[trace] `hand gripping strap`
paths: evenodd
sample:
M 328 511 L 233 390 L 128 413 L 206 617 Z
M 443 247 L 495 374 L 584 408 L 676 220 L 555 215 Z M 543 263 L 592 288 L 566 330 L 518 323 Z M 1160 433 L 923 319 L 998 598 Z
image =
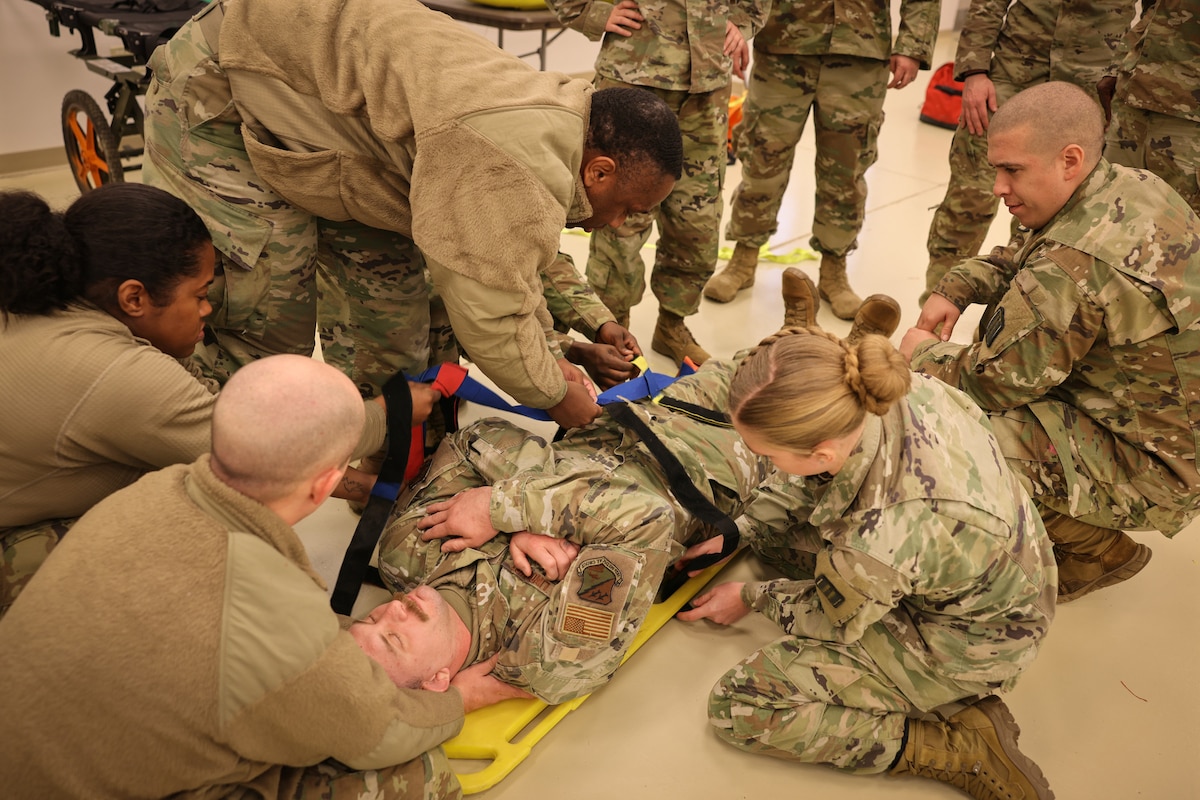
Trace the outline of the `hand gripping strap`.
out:
M 667 477 L 670 488 L 677 501 L 693 516 L 701 522 L 718 530 L 723 539 L 721 551 L 717 553 L 701 555 L 690 561 L 687 566 L 688 572 L 706 568 L 732 555 L 740 543 L 740 533 L 734 521 L 717 507 L 697 489 L 681 463 L 626 403 L 609 405 L 608 409 L 614 420 L 636 433 L 657 461 Z
M 410 458 L 413 429 L 412 424 L 412 402 L 406 376 L 396 374 L 383 385 L 383 393 L 386 403 L 388 439 L 386 456 L 372 492 L 346 551 L 331 598 L 331 606 L 335 613 L 349 615 L 369 569 L 369 562 L 389 516 Z

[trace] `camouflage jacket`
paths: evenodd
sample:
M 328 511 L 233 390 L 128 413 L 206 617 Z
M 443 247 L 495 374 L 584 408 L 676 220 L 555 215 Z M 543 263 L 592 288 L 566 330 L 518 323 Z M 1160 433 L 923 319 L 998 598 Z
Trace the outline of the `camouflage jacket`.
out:
M 907 56 L 917 60 L 923 69 L 929 69 L 939 24 L 940 0 L 901 0 L 899 30 L 893 45 L 890 3 L 879 0 L 854 0 L 850 2 L 834 2 L 830 0 L 783 0 L 772 5 L 768 21 L 754 41 L 754 48 L 769 53 L 811 55 L 846 55 L 885 60 L 894 54 Z
M 968 73 L 986 72 L 995 80 L 1002 80 L 1022 88 L 1050 80 L 1069 81 L 1092 91 L 1100 77 L 1115 74 L 1114 57 L 1134 16 L 1135 0 L 1016 0 L 1010 7 L 1010 0 L 972 0 L 968 18 L 961 34 L 955 60 L 955 78 L 961 80 Z
M 1116 97 L 1133 107 L 1200 122 L 1200 3 L 1196 0 L 1147 0 L 1140 20 L 1130 36 L 1131 42 L 1128 55 L 1122 66 Z
M 1200 474 L 1196 470 L 1200 418 L 1200 221 L 1181 198 L 1152 173 L 1109 164 L 1103 159 L 1058 214 L 1040 230 L 1031 233 L 1019 249 L 997 248 L 988 258 L 968 260 L 945 275 L 935 290 L 963 308 L 972 303 L 999 303 L 982 340 L 969 345 L 934 342 L 917 347 L 912 367 L 961 388 L 985 409 L 994 411 L 1030 405 L 1062 459 L 1085 448 L 1072 434 L 1072 418 L 1040 412 L 1040 399 L 1062 402 L 1115 438 L 1118 447 L 1143 451 L 1163 468 L 1133 481 L 1146 496 L 1167 507 L 1179 506 L 1180 496 L 1200 493 Z M 1175 484 L 1161 485 L 1164 472 Z
M 574 329 L 585 335 L 589 341 L 595 341 L 597 332 L 605 323 L 615 321 L 615 317 L 578 271 L 570 255 L 560 252 L 557 259 L 541 271 L 543 291 L 548 310 L 554 320 L 568 330 Z M 565 353 L 571 342 L 571 337 L 558 337 Z
M 1030 664 L 1053 616 L 1057 574 L 1051 547 L 1038 513 L 1005 462 L 980 410 L 964 395 L 935 381 L 916 377 L 912 391 L 882 417 L 869 416 L 861 441 L 837 475 L 806 477 L 779 474 L 759 489 L 742 522 L 755 550 L 816 551 L 815 569 L 743 588 L 743 599 L 795 636 L 835 642 L 860 642 L 889 677 L 906 686 L 903 662 L 913 659 L 934 672 L 955 679 L 1003 684 Z
M 728 85 L 732 60 L 723 52 L 727 21 L 733 21 L 748 42 L 763 25 L 770 7 L 768 0 L 639 0 L 639 10 L 646 21 L 628 37 L 615 34 L 605 35 L 605 25 L 615 4 L 604 0 L 547 0 L 547 4 L 563 23 L 594 40 L 605 38 L 595 68 L 599 75 L 629 84 L 696 93 L 716 91 Z
M 523 531 L 566 538 L 579 526 L 568 521 L 580 513 L 602 514 L 608 525 L 635 527 L 662 519 L 670 525 L 674 542 L 695 540 L 701 524 L 674 502 L 661 466 L 634 432 L 622 428 L 604 413 L 597 422 L 585 428 L 572 430 L 555 447 L 559 466 L 553 475 L 540 472 L 522 473 L 493 484 L 491 521 L 496 530 L 510 532 Z M 649 401 L 633 405 L 634 411 L 680 462 L 695 486 L 723 512 L 736 517 L 744 501 L 770 470 L 769 462 L 751 452 L 731 427 L 714 426 Z M 682 378 L 669 386 L 662 395 L 709 409 L 728 408 L 728 386 L 737 362 L 710 361 L 695 375 Z M 665 503 L 650 518 L 646 509 L 624 508 L 620 497 L 608 494 L 615 474 L 633 474 L 641 484 L 657 487 Z M 600 509 L 590 504 L 599 496 L 613 506 Z
M 531 466 L 492 483 L 492 519 L 497 530 L 508 533 L 523 531 L 571 539 L 579 545 L 615 545 L 646 555 L 656 553 L 662 565 L 680 557 L 686 544 L 714 535 L 674 500 L 661 467 L 637 437 L 604 415 L 593 425 L 572 431 L 553 446 L 549 462 L 540 452 L 524 461 L 522 454 L 508 453 L 502 458 Z M 614 648 L 609 642 L 584 641 L 567 648 L 555 638 L 552 599 L 565 591 L 564 582 L 551 582 L 537 571 L 528 579 L 513 567 L 506 536 L 499 536 L 479 547 L 449 554 L 441 552 L 439 542 L 403 545 L 412 551 L 381 556 L 403 580 L 418 579 L 441 592 L 474 634 L 468 665 L 502 652 L 495 673 L 507 682 L 522 687 L 551 703 L 587 694 L 607 681 L 616 665 L 608 659 Z M 696 487 L 725 513 L 736 517 L 771 470 L 768 460 L 753 455 L 731 428 L 715 426 L 647 401 L 634 406 L 636 412 L 681 462 Z M 728 384 L 735 364 L 713 360 L 698 373 L 673 383 L 664 394 L 709 409 L 727 407 Z M 637 626 L 658 588 L 658 582 L 638 584 L 641 573 L 630 572 L 625 590 L 639 595 L 639 601 L 621 614 L 620 625 Z M 471 457 L 474 466 L 488 458 L 485 441 Z M 426 481 L 439 481 L 432 469 Z

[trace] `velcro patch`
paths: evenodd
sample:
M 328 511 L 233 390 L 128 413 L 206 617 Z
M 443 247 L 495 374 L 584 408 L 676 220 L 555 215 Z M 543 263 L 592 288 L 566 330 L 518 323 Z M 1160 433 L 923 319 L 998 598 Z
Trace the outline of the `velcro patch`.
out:
M 610 611 L 574 603 L 566 603 L 560 627 L 562 631 L 586 638 L 602 641 L 607 641 L 613 637 L 613 625 L 617 614 Z
M 1005 325 L 1005 310 L 1004 306 L 999 306 L 995 310 L 988 322 L 984 338 L 985 344 L 990 347 L 1004 329 Z
M 832 624 L 841 626 L 854 616 L 867 603 L 867 597 L 858 591 L 834 566 L 830 549 L 824 548 L 817 554 L 814 584 L 824 613 Z
M 822 575 L 816 578 L 815 584 L 816 588 L 822 595 L 832 608 L 837 609 L 845 602 L 844 596 L 835 588 L 830 580 L 826 576 Z
M 614 591 L 625 581 L 620 568 L 608 558 L 602 555 L 582 561 L 573 568 L 579 579 L 576 593 L 581 599 L 599 605 L 608 605 L 612 603 Z

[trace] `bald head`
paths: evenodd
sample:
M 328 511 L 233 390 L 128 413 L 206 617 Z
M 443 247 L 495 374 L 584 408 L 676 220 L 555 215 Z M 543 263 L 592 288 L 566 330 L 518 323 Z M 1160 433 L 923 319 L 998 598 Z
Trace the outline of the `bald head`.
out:
M 1083 148 L 1085 172 L 1091 170 L 1101 157 L 1104 141 L 1104 122 L 1102 110 L 1097 101 L 1088 93 L 1074 84 L 1056 81 L 1037 85 L 1021 92 L 1000 106 L 991 121 L 988 130 L 989 138 L 1023 129 L 1027 134 L 1026 144 L 1034 154 L 1044 157 L 1053 156 L 1072 144 Z
M 361 397 L 351 381 L 336 369 L 311 358 L 294 355 L 276 355 L 256 361 L 238 370 L 220 392 L 212 417 L 212 465 L 214 472 L 233 488 L 266 504 L 289 493 L 294 487 L 331 468 L 344 467 L 361 435 L 365 414 Z

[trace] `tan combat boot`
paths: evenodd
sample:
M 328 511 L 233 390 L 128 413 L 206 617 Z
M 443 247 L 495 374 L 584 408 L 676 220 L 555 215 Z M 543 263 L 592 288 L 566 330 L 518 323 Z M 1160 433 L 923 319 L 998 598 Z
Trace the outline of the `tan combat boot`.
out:
M 1099 589 L 1114 585 L 1133 577 L 1149 562 L 1152 552 L 1148 546 L 1135 541 L 1122 531 L 1097 527 L 1052 511 L 1042 510 L 1047 531 L 1054 546 L 1054 553 L 1058 566 L 1058 603 L 1070 602 Z
M 822 257 L 819 272 L 819 294 L 822 299 L 829 302 L 835 316 L 844 320 L 852 320 L 862 301 L 849 285 L 846 273 L 846 263 L 845 258 L 826 253 Z
M 899 303 L 889 296 L 882 294 L 873 294 L 864 301 L 855 314 L 851 329 L 846 339 L 847 344 L 855 345 L 866 335 L 873 334 L 890 337 L 899 326 L 901 315 Z
M 705 297 L 718 302 L 729 302 L 742 290 L 754 286 L 759 248 L 738 242 L 730 259 L 723 269 L 714 274 L 705 284 L 703 291 Z
M 682 317 L 660 309 L 651 344 L 654 351 L 670 357 L 678 364 L 682 364 L 688 358 L 694 365 L 699 366 L 709 358 L 709 353 L 697 344 L 684 322 Z
M 909 719 L 906 746 L 898 762 L 891 770 L 891 774 L 912 774 L 944 782 L 959 788 L 978 800 L 1051 800 L 1055 797 L 1039 767 L 1018 749 L 1017 741 L 1020 731 L 1004 703 L 993 695 L 955 714 L 947 722 Z
M 817 325 L 817 315 L 820 303 L 817 289 L 810 277 L 797 267 L 788 267 L 783 274 L 781 283 L 784 306 L 784 328 L 795 327 L 812 327 Z

